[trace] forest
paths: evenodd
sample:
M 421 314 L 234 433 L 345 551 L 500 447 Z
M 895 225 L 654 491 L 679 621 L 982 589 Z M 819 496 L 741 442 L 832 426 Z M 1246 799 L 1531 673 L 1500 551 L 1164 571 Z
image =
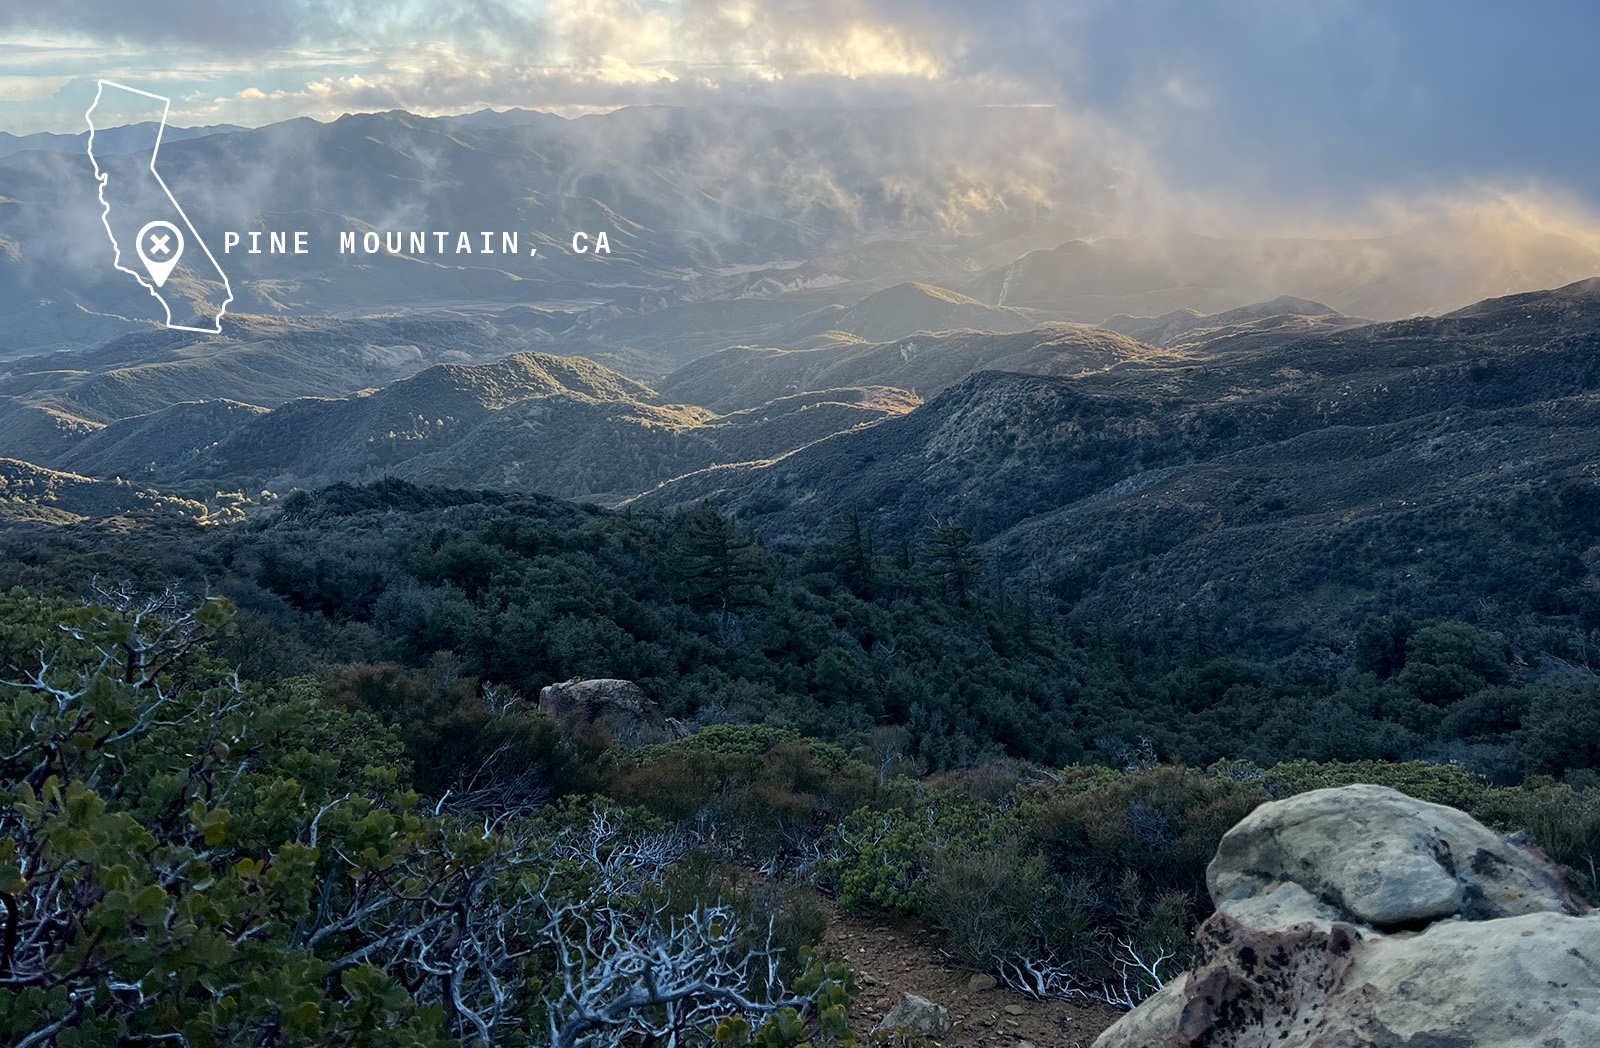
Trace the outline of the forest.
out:
M 1262 801 L 1321 786 L 1371 781 L 1463 809 L 1499 830 L 1527 832 L 1592 893 L 1600 851 L 1600 726 L 1595 686 L 1573 661 L 1551 670 L 1551 636 L 1584 636 L 1578 610 L 1509 628 L 1394 610 L 1368 619 L 1344 647 L 1282 654 L 1223 644 L 1202 627 L 1143 636 L 1076 617 L 1027 585 L 996 583 L 966 529 L 951 521 L 885 551 L 848 511 L 832 540 L 799 550 L 771 546 L 741 523 L 705 507 L 668 514 L 614 512 L 548 498 L 384 483 L 294 493 L 272 515 L 224 527 L 8 529 L 0 616 L 0 776 L 5 784 L 0 892 L 9 919 L 0 952 L 0 1028 L 16 1043 L 119 1044 L 178 1031 L 192 1044 L 646 1044 L 697 1035 L 719 1043 L 852 1045 L 853 973 L 823 948 L 824 897 L 845 912 L 913 918 L 939 930 L 951 958 L 1028 996 L 1132 1006 L 1188 963 L 1192 930 L 1210 913 L 1204 871 L 1222 833 Z M 684 738 L 641 747 L 556 724 L 535 705 L 541 687 L 577 676 L 632 679 L 689 731 Z

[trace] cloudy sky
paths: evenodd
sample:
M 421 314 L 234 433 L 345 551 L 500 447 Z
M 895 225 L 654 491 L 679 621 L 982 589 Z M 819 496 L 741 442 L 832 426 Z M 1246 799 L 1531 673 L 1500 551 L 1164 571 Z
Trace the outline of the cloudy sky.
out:
M 1224 185 L 1239 193 L 1371 200 L 1377 194 L 1456 193 L 1471 185 L 1532 185 L 1590 208 L 1600 201 L 1600 138 L 1593 98 L 1600 4 L 1541 0 L 1516 5 L 1478 0 L 455 0 L 0 0 L 0 131 L 80 131 L 96 78 L 106 77 L 173 97 L 173 122 L 260 124 L 291 117 L 400 107 L 427 114 L 519 106 L 576 114 L 636 103 L 830 105 L 989 103 L 1056 105 L 1137 137 L 1171 182 L 1200 191 Z

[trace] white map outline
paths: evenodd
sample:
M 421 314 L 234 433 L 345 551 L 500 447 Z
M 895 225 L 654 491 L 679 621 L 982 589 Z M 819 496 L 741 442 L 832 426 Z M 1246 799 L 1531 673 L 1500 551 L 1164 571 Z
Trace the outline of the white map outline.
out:
M 114 268 L 135 277 L 164 308 L 167 329 L 221 335 L 221 320 L 234 297 L 230 281 L 156 169 L 156 160 L 170 110 L 170 98 L 100 78 L 94 100 L 86 111 L 85 118 L 89 128 L 87 151 L 94 169 L 97 185 L 97 197 L 103 206 L 102 221 L 114 250 Z M 109 176 L 102 173 L 94 154 L 95 127 L 91 115 L 100 102 L 103 90 L 108 86 L 161 101 L 163 105 L 163 114 L 150 161 L 150 172 L 186 225 L 222 279 L 228 295 L 217 312 L 213 329 L 172 324 L 171 307 L 155 288 L 139 273 L 121 265 L 121 249 L 109 223 L 110 204 L 104 199 L 104 190 Z

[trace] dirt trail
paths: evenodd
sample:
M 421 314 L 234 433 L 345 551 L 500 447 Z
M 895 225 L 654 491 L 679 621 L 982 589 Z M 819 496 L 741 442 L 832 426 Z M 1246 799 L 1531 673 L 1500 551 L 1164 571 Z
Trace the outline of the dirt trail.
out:
M 903 991 L 917 994 L 947 1008 L 956 1025 L 939 1043 L 948 1048 L 1085 1048 L 1123 1013 L 1108 1006 L 1032 1000 L 1002 987 L 974 991 L 968 989 L 969 974 L 940 953 L 939 933 L 912 922 L 886 923 L 881 919 L 854 918 L 832 911 L 824 946 L 845 960 L 856 973 L 862 990 L 854 1008 L 856 1032 L 863 1035 L 888 1012 Z

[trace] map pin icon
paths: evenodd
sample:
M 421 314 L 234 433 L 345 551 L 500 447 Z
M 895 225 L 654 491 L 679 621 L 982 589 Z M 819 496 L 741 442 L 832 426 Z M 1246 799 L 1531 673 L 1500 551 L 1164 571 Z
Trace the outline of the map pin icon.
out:
M 183 235 L 176 225 L 163 219 L 147 223 L 139 232 L 136 243 L 137 254 L 158 287 L 163 286 L 181 256 L 184 245 Z

